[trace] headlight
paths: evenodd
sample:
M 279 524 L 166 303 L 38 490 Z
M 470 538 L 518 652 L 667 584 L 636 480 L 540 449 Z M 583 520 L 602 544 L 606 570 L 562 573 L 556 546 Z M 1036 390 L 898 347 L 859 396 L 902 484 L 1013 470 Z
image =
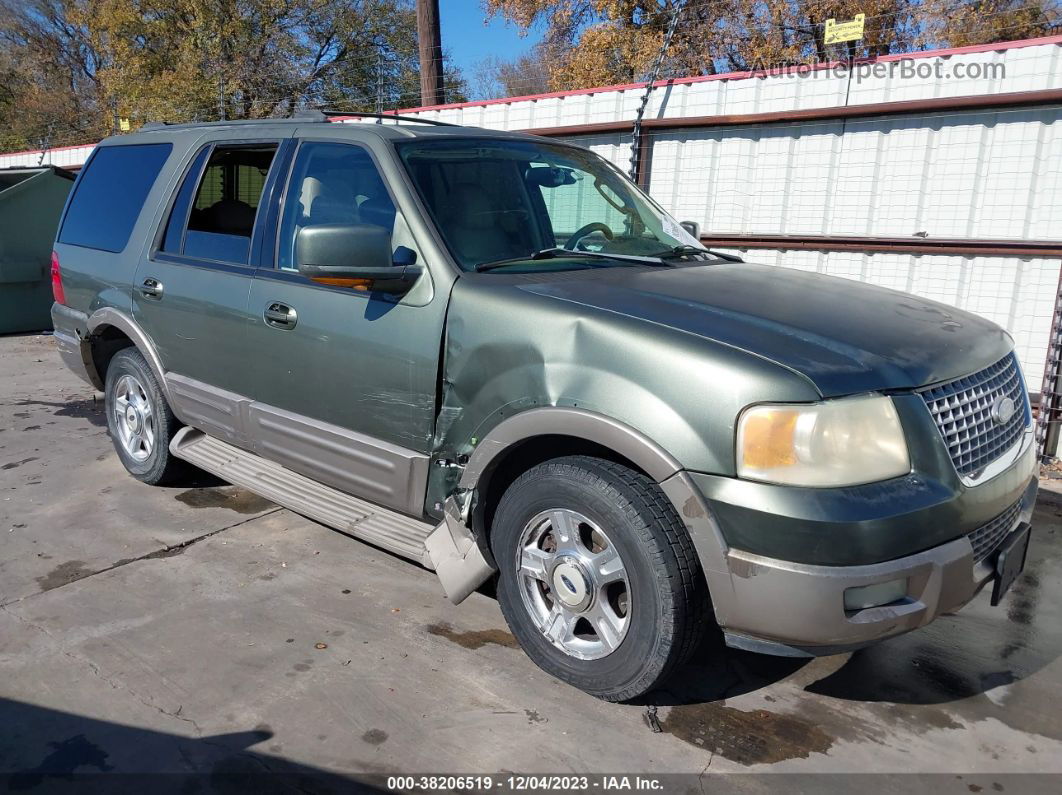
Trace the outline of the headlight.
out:
M 784 484 L 814 487 L 854 485 L 879 481 L 907 474 L 911 469 L 909 456 L 901 425 L 892 400 L 886 396 L 873 395 L 833 400 L 811 405 L 758 405 L 747 408 L 739 417 L 737 433 L 737 474 L 742 478 Z

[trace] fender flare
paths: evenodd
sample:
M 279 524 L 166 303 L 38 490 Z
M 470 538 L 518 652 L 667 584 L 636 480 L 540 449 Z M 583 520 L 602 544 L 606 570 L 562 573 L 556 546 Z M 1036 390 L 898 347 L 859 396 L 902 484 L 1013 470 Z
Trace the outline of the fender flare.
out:
M 475 490 L 484 478 L 488 479 L 504 453 L 517 443 L 544 435 L 565 435 L 601 444 L 634 463 L 658 483 L 689 533 L 706 580 L 717 620 L 722 624 L 733 608 L 733 589 L 726 560 L 728 546 L 706 501 L 680 463 L 662 447 L 640 432 L 613 418 L 583 409 L 560 407 L 541 407 L 519 413 L 499 423 L 480 441 L 465 468 L 458 486 L 459 491 Z M 460 515 L 452 495 L 447 501 L 447 524 L 452 525 L 451 532 L 460 531 L 480 552 L 480 557 L 468 556 L 480 565 L 468 564 L 462 584 L 464 596 L 483 582 L 496 567 L 484 533 L 472 531 L 473 517 Z
M 515 444 L 537 437 L 548 435 L 560 435 L 578 438 L 602 445 L 631 461 L 659 483 L 683 469 L 678 461 L 655 442 L 629 426 L 608 416 L 578 408 L 558 407 L 541 407 L 521 412 L 504 420 L 493 428 L 477 445 L 464 469 L 459 485 L 460 489 L 474 489 L 484 477 L 488 478 L 502 455 Z
M 168 403 L 173 405 L 161 360 L 153 342 L 147 334 L 131 317 L 119 310 L 112 307 L 104 307 L 93 312 L 86 321 L 87 331 L 83 344 L 91 345 L 92 338 L 108 327 L 115 327 L 126 335 L 145 358 L 155 377 Z M 93 365 L 94 374 L 102 385 L 106 374 L 96 373 Z

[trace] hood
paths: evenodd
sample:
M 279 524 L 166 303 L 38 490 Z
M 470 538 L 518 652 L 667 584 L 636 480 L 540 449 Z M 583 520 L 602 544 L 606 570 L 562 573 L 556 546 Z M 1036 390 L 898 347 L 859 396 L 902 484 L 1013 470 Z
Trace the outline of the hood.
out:
M 777 267 L 742 262 L 678 268 L 598 271 L 599 280 L 561 280 L 520 286 L 522 290 L 600 310 L 617 313 L 692 334 L 760 356 L 808 377 L 825 398 L 870 391 L 909 389 L 956 378 L 979 370 L 1005 356 L 1013 347 L 1008 336 L 998 325 L 971 313 L 905 293 L 840 278 Z

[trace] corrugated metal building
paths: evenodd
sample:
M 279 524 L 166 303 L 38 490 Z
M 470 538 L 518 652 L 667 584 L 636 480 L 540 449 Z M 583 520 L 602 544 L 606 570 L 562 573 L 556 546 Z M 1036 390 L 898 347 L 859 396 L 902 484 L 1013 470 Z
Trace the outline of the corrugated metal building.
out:
M 640 142 L 639 180 L 679 219 L 697 221 L 707 243 L 741 252 L 747 259 L 832 274 L 902 289 L 977 312 L 1003 325 L 1012 333 L 1031 388 L 1038 391 L 1049 352 L 1062 256 L 1062 134 L 1062 36 L 881 58 L 870 64 L 829 65 L 767 73 L 738 73 L 658 82 L 648 106 Z M 626 169 L 632 153 L 632 122 L 644 91 L 644 83 L 402 111 L 461 124 L 553 135 L 587 145 Z M 42 162 L 77 167 L 92 149 L 89 145 L 45 152 Z M 41 152 L 0 156 L 0 166 L 37 165 Z

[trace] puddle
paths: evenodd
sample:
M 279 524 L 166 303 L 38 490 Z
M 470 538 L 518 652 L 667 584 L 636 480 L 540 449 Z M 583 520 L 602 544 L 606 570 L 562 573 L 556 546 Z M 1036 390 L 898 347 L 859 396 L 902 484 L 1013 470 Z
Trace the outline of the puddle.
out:
M 85 767 L 94 768 L 101 773 L 113 770 L 113 766 L 107 763 L 109 754 L 99 746 L 87 740 L 83 733 L 62 741 L 49 741 L 48 746 L 52 749 L 35 769 L 13 774 L 7 784 L 14 790 L 26 790 L 35 788 L 47 779 L 53 781 L 57 778 L 71 780 L 75 771 Z
M 58 566 L 46 575 L 35 578 L 42 592 L 57 588 L 96 573 L 93 569 L 88 569 L 83 561 L 76 560 L 66 562 Z
M 774 713 L 760 709 L 746 712 L 716 702 L 672 707 L 666 718 L 660 721 L 660 729 L 686 742 L 739 764 L 747 765 L 773 763 L 796 758 L 807 758 L 812 753 L 826 753 L 833 743 L 833 739 L 815 725 L 790 715 Z
M 361 739 L 366 743 L 372 745 L 380 745 L 388 739 L 388 735 L 386 732 L 379 729 L 370 729 L 363 734 Z
M 192 508 L 226 508 L 241 514 L 253 514 L 263 512 L 275 507 L 274 503 L 251 492 L 238 487 L 229 486 L 217 488 L 197 488 L 185 490 L 175 495 L 175 499 L 185 505 Z
M 470 631 L 456 631 L 449 623 L 441 622 L 426 627 L 429 633 L 446 639 L 467 649 L 479 649 L 486 645 L 491 644 L 517 649 L 519 646 L 514 636 L 506 631 L 497 629 Z

